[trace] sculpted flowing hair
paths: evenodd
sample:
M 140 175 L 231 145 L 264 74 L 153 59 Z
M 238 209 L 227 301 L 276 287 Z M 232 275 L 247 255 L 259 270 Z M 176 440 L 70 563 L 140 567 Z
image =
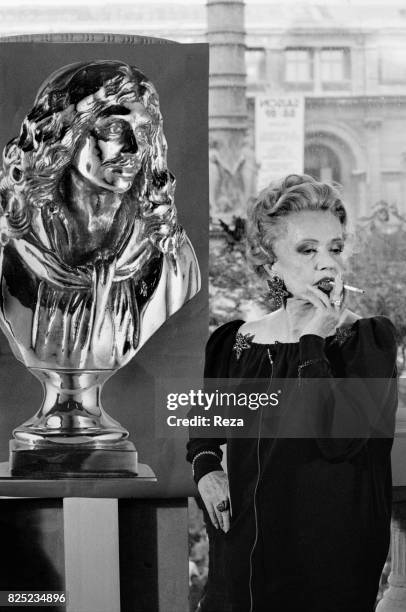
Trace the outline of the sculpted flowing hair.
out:
M 8 215 L 9 228 L 17 233 L 22 232 L 29 226 L 32 209 L 55 206 L 60 198 L 59 186 L 65 172 L 69 167 L 83 133 L 90 131 L 96 120 L 107 107 L 119 105 L 128 100 L 140 102 L 153 118 L 149 142 L 142 164 L 142 169 L 137 176 L 131 189 L 124 195 L 123 203 L 130 207 L 136 205 L 141 215 L 151 215 L 158 206 L 162 215 L 162 206 L 168 209 L 169 216 L 175 217 L 174 196 L 175 181 L 167 167 L 167 147 L 157 93 L 154 86 L 145 75 L 136 68 L 120 61 L 99 60 L 86 63 L 76 63 L 65 66 L 52 74 L 41 86 L 32 109 L 22 123 L 20 135 L 9 142 L 3 151 L 3 169 L 0 173 L 0 203 Z
M 274 263 L 275 259 L 273 248 L 275 241 L 284 230 L 283 222 L 289 214 L 306 210 L 317 211 L 328 211 L 338 218 L 343 228 L 343 236 L 347 237 L 348 216 L 339 191 L 337 187 L 326 183 L 316 181 L 313 177 L 306 175 L 291 174 L 280 180 L 273 182 L 267 187 L 261 191 L 249 210 L 247 222 L 247 253 L 249 261 L 260 276 L 264 274 L 263 265 Z

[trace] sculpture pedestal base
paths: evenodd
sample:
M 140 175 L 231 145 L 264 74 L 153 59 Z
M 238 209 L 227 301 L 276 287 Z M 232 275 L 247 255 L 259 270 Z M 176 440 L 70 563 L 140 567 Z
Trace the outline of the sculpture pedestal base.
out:
M 128 441 L 121 442 L 96 448 L 90 445 L 54 444 L 47 446 L 35 446 L 16 440 L 10 440 L 10 472 L 13 477 L 43 479 L 56 478 L 121 478 L 136 477 L 138 473 L 138 467 L 137 452 L 133 443 Z
M 188 562 L 187 499 L 175 491 L 176 497 L 167 496 L 166 483 L 157 484 L 149 467 L 140 463 L 138 478 L 102 479 L 87 480 L 81 479 L 35 480 L 10 478 L 8 464 L 0 463 L 0 493 L 10 498 L 1 500 L 0 511 L 2 558 L 8 561 L 2 563 L 0 575 L 0 590 L 10 592 L 23 591 L 64 591 L 68 594 L 66 606 L 47 608 L 42 606 L 35 610 L 67 612 L 168 612 L 188 610 Z M 13 609 L 0 606 L 3 611 Z

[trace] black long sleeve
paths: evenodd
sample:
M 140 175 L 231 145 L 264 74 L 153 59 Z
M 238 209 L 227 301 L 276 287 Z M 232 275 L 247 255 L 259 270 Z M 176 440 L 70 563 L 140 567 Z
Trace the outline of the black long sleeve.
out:
M 351 458 L 361 449 L 370 438 L 391 438 L 393 434 L 397 402 L 396 351 L 395 331 L 391 322 L 386 317 L 375 317 L 365 329 L 364 333 L 360 337 L 356 352 L 348 356 L 345 365 L 345 377 L 341 377 L 335 371 L 326 354 L 324 338 L 313 335 L 302 336 L 299 343 L 299 371 L 301 391 L 302 408 L 306 413 L 308 433 L 316 439 L 320 450 L 325 458 L 331 461 L 343 461 Z
M 228 365 L 234 341 L 234 336 L 230 331 L 233 326 L 235 326 L 235 322 L 225 324 L 213 332 L 207 343 L 205 352 L 204 385 L 205 392 L 213 392 L 216 388 L 216 380 L 228 378 Z M 218 430 L 219 437 L 214 438 L 204 437 L 200 438 L 196 437 L 191 437 L 187 445 L 187 452 L 186 459 L 192 463 L 194 458 L 199 454 L 202 453 L 196 460 L 194 464 L 194 478 L 196 483 L 206 474 L 215 470 L 222 470 L 221 461 L 223 453 L 220 446 L 226 442 L 225 431 Z M 198 414 L 194 411 L 191 411 L 188 415 Z

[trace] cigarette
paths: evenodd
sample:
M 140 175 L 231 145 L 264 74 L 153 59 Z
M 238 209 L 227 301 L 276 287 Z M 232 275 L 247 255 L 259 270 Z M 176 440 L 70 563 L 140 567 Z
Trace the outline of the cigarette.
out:
M 356 293 L 361 294 L 365 294 L 365 290 L 359 288 L 346 284 L 343 285 L 343 286 L 347 291 Z M 335 283 L 333 281 L 329 281 L 330 286 L 334 286 Z
M 344 284 L 344 289 L 346 289 L 348 291 L 361 294 L 365 294 L 365 290 L 355 287 L 350 285 Z

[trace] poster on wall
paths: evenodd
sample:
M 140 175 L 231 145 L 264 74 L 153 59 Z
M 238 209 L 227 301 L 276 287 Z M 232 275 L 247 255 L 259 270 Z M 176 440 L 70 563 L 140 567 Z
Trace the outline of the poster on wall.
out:
M 289 95 L 274 95 L 265 94 L 256 96 L 255 113 L 255 145 L 256 159 L 259 166 L 257 181 L 257 190 L 264 188 L 270 181 L 292 172 L 302 173 L 304 168 L 304 96 L 299 94 Z

